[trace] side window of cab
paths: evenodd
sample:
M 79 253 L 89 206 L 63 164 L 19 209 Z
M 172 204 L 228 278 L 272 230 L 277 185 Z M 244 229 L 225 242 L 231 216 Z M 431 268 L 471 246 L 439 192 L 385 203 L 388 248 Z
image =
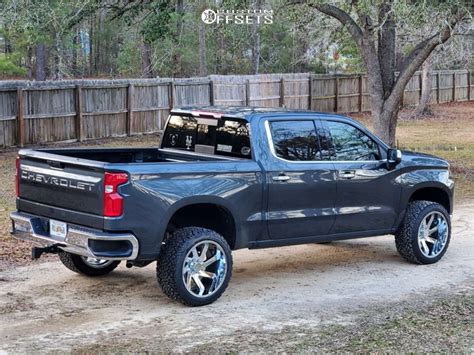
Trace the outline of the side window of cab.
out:
M 321 156 L 318 137 L 316 131 L 314 122 L 311 120 L 290 120 L 286 121 L 274 121 L 270 122 L 273 148 L 275 154 L 278 158 L 289 161 L 317 161 L 321 160 Z
M 328 153 L 326 159 L 334 161 L 375 161 L 381 159 L 380 149 L 378 144 L 369 136 L 361 130 L 356 127 L 344 122 L 334 121 L 327 121 L 322 122 L 325 127 L 327 138 L 328 136 L 327 149 Z

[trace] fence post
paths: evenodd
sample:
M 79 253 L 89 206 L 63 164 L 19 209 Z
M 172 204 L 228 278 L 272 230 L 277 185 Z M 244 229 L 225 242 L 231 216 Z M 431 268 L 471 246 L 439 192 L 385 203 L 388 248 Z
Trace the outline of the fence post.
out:
M 308 110 L 312 110 L 312 79 L 313 79 L 311 74 L 309 74 L 308 89 Z
M 173 79 L 170 83 L 169 88 L 169 102 L 170 110 L 174 107 L 175 101 L 174 93 L 175 94 L 174 82 Z
M 214 106 L 215 102 L 215 98 L 214 97 L 215 93 L 214 88 L 214 84 L 213 80 L 210 80 L 209 87 L 210 103 L 211 106 Z
M 423 76 L 421 72 L 419 74 L 419 91 L 418 104 L 422 103 L 421 102 L 422 93 L 423 87 Z
M 17 91 L 17 140 L 21 148 L 22 147 L 24 146 L 24 138 L 25 140 L 24 133 L 25 128 L 24 119 L 24 93 L 22 88 L 18 88 Z
M 250 104 L 250 81 L 247 79 L 245 83 L 245 100 L 246 106 L 249 106 Z
M 468 88 L 467 95 L 467 100 L 470 101 L 471 99 L 471 74 L 470 70 L 467 70 L 467 84 Z
M 133 101 L 134 85 L 130 82 L 127 88 L 127 105 L 126 126 L 126 134 L 127 136 L 131 136 L 131 130 L 133 118 Z
M 437 104 L 441 103 L 440 102 L 440 82 L 441 84 L 440 77 L 440 72 L 438 71 L 436 75 L 437 75 L 437 80 L 436 78 L 437 84 Z
M 279 93 L 280 95 L 279 102 L 279 106 L 281 107 L 285 107 L 285 100 L 284 95 L 285 89 L 284 82 L 284 78 L 281 78 L 280 81 Z
M 339 92 L 338 94 L 339 88 L 339 79 L 337 75 L 335 78 L 335 90 L 334 107 L 334 112 L 338 113 L 338 98 Z
M 76 127 L 76 137 L 79 142 L 83 141 L 83 124 L 82 103 L 82 89 L 80 85 L 76 85 L 75 96 L 75 101 L 76 119 L 75 123 Z
M 358 87 L 359 93 L 358 102 L 358 106 L 359 112 L 362 112 L 362 109 L 363 93 L 362 79 L 363 80 L 362 74 L 360 74 L 358 80 Z
M 456 100 L 456 74 L 454 71 L 453 76 L 453 83 L 452 92 L 453 100 L 451 101 L 455 102 Z

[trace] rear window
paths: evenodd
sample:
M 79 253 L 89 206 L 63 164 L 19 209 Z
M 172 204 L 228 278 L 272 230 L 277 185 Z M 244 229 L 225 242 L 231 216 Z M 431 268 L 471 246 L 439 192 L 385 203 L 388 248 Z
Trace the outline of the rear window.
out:
M 251 151 L 248 122 L 244 120 L 236 119 L 219 119 L 172 115 L 169 120 L 164 135 L 162 143 L 162 148 L 170 148 L 191 151 L 199 153 L 203 153 L 237 157 L 251 159 Z

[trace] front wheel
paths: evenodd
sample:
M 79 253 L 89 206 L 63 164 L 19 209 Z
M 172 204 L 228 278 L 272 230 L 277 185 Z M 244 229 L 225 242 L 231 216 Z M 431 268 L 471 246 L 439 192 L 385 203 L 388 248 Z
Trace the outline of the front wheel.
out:
M 449 214 L 443 206 L 437 203 L 429 201 L 414 201 L 409 204 L 402 224 L 395 236 L 396 247 L 402 257 L 411 262 L 422 264 L 431 264 L 440 260 L 447 250 L 451 236 L 451 227 Z
M 177 231 L 167 238 L 157 262 L 157 277 L 159 285 L 167 296 L 189 306 L 200 306 L 212 303 L 220 297 L 228 285 L 232 271 L 232 257 L 229 245 L 221 235 L 209 229 L 194 227 L 187 227 Z
M 120 261 L 109 260 L 87 257 L 82 256 L 70 253 L 63 251 L 62 250 L 59 254 L 60 261 L 69 269 L 74 272 L 82 274 L 88 276 L 102 276 L 108 274 L 114 270 L 120 263 Z

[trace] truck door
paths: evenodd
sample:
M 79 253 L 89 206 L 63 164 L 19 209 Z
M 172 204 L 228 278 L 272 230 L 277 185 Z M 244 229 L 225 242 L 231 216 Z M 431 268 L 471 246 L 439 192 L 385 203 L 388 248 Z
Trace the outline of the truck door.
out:
M 386 231 L 392 228 L 398 215 L 401 187 L 395 180 L 398 175 L 396 170 L 387 170 L 384 148 L 365 132 L 349 122 L 333 120 L 321 120 L 326 138 L 329 143 L 329 158 L 333 163 L 337 186 L 337 197 L 335 203 L 336 216 L 334 225 L 330 233 L 335 234 L 365 231 Z
M 267 209 L 266 213 L 269 237 L 274 240 L 323 236 L 329 233 L 335 219 L 334 212 L 336 189 L 333 164 L 329 161 L 323 161 L 320 147 L 319 136 L 316 129 L 316 123 L 312 118 L 304 119 L 297 119 L 286 118 L 265 121 L 265 129 L 271 154 L 269 154 L 265 162 L 267 174 L 268 194 Z

